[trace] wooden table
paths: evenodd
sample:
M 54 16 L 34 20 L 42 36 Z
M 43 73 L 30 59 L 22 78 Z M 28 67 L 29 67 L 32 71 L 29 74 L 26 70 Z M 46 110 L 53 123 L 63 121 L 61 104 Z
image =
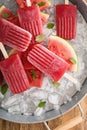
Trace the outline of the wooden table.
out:
M 84 116 L 80 123 L 77 121 L 80 121 L 81 113 L 79 107 L 77 106 L 70 111 L 66 114 L 60 117 L 53 120 L 47 122 L 47 123 L 51 130 L 68 130 L 69 127 L 73 126 L 73 128 L 69 129 L 70 130 L 87 130 L 87 96 L 83 98 L 80 104 L 84 112 Z M 47 130 L 44 124 L 43 123 L 35 124 L 28 124 L 30 125 L 24 124 L 19 124 L 7 121 L 0 119 L 0 130 Z M 77 119 L 79 116 L 79 120 Z M 76 116 L 76 121 L 75 119 Z M 74 125 L 77 124 L 76 126 Z

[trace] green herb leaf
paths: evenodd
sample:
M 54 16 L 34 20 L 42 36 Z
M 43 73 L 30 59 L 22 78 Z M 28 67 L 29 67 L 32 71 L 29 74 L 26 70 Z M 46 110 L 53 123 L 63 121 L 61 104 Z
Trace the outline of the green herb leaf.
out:
M 31 71 L 31 73 L 32 79 L 35 80 L 36 78 L 37 77 L 35 72 L 33 68 Z
M 37 42 L 41 42 L 45 40 L 46 36 L 45 34 L 41 34 L 41 35 L 36 36 L 36 40 Z
M 71 59 L 70 57 L 70 62 L 73 62 L 71 63 L 76 64 L 76 60 L 72 57 Z
M 3 5 L 0 5 L 0 9 L 2 6 Z
M 45 5 L 47 3 L 45 2 L 41 1 L 43 2 L 41 2 L 36 5 L 40 6 L 40 7 Z
M 3 15 L 2 13 L 2 18 L 6 18 L 5 19 L 9 17 L 9 14 L 5 13 Z
M 46 102 L 47 101 L 43 101 L 39 103 L 38 106 L 39 108 L 40 106 L 40 108 L 45 106 Z
M 47 26 L 48 29 L 52 29 L 54 27 L 54 23 L 48 23 Z
M 2 85 L 1 89 L 1 93 L 4 94 L 6 93 L 8 89 L 8 85 L 7 84 L 3 84 L 5 85 Z
M 52 82 L 55 87 L 59 87 L 60 85 L 60 83 L 58 82 L 53 82 L 55 81 Z

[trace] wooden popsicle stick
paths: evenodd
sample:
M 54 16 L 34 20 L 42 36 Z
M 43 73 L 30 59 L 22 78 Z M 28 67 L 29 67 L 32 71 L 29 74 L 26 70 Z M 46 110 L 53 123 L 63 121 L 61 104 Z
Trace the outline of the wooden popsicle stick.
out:
M 30 0 L 26 0 L 27 7 L 31 6 L 31 1 Z
M 77 80 L 67 73 L 66 74 L 65 72 L 64 77 L 71 81 L 75 84 L 79 83 L 78 82 Z
M 83 120 L 81 116 L 76 116 L 78 117 L 75 117 L 62 125 L 55 128 L 54 130 L 68 130 L 72 128 L 82 122 Z
M 67 4 L 69 4 L 69 0 L 65 0 L 65 4 L 69 5 Z
M 0 49 L 5 59 L 9 57 L 5 48 L 3 44 L 0 42 Z

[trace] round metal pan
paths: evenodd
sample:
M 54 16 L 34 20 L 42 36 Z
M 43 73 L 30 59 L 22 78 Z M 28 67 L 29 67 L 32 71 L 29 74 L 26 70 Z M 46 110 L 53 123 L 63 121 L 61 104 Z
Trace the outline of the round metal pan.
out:
M 87 91 L 87 81 L 85 78 L 84 80 L 83 87 L 82 87 L 80 92 L 78 92 L 72 97 L 72 101 L 71 101 L 66 104 L 64 104 L 61 106 L 59 111 L 55 110 L 52 110 L 47 112 L 42 116 L 41 117 L 31 116 L 17 115 L 13 115 L 4 110 L 5 109 L 0 108 L 0 118 L 3 119 L 14 122 L 21 123 L 29 123 L 27 124 L 32 123 L 38 123 L 54 119 L 55 118 L 59 117 L 70 110 L 71 109 L 76 105 L 77 105 L 78 102 L 86 95 Z M 69 0 L 74 4 L 76 4 L 79 10 L 83 16 L 86 22 L 87 22 L 87 6 L 86 2 L 83 2 L 86 0 Z M 15 3 L 15 2 L 10 5 L 12 5 L 11 8 L 13 11 L 13 6 L 14 4 L 16 8 L 17 7 Z M 2 0 L 0 0 L 0 4 L 3 3 L 5 2 Z M 8 6 L 7 3 L 6 6 Z M 8 1 L 9 3 L 9 0 Z M 12 1 L 13 3 L 13 0 Z

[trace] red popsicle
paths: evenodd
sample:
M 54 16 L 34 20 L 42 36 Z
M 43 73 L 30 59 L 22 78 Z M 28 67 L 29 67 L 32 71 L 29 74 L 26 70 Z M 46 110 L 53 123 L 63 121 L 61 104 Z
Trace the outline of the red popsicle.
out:
M 29 88 L 30 86 L 28 78 L 24 69 L 22 63 L 18 54 L 13 55 L 9 57 L 8 56 L 2 44 L 0 42 L 0 49 L 2 49 L 4 56 L 6 59 L 0 62 L 0 69 L 6 81 L 6 82 L 8 85 L 12 92 L 12 93 L 16 94 L 22 92 L 23 92 Z
M 29 6 L 27 7 L 18 9 L 18 14 L 20 25 L 21 27 L 28 31 L 32 34 L 32 37 L 31 44 L 35 44 L 38 42 L 35 41 L 36 37 L 37 36 L 43 33 L 42 28 L 42 23 L 40 14 L 40 10 L 38 6 Z
M 37 46 L 36 44 L 30 52 L 29 52 L 27 57 L 28 61 L 32 64 L 42 72 L 45 74 L 46 74 L 55 81 L 57 81 L 61 78 L 68 68 L 69 66 L 70 65 L 61 58 L 52 52 L 48 50 L 48 49 L 43 46 L 39 44 Z
M 73 39 L 75 38 L 76 34 L 76 29 L 77 15 L 77 7 L 74 5 L 70 5 L 68 4 L 68 0 L 65 0 L 65 6 L 64 4 L 60 5 L 56 5 L 56 22 L 57 34 L 58 36 L 68 40 Z
M 0 41 L 4 44 L 15 49 L 16 50 L 21 51 L 25 51 L 28 47 L 30 43 L 32 35 L 27 31 L 21 28 L 6 20 L 2 18 L 0 18 Z

